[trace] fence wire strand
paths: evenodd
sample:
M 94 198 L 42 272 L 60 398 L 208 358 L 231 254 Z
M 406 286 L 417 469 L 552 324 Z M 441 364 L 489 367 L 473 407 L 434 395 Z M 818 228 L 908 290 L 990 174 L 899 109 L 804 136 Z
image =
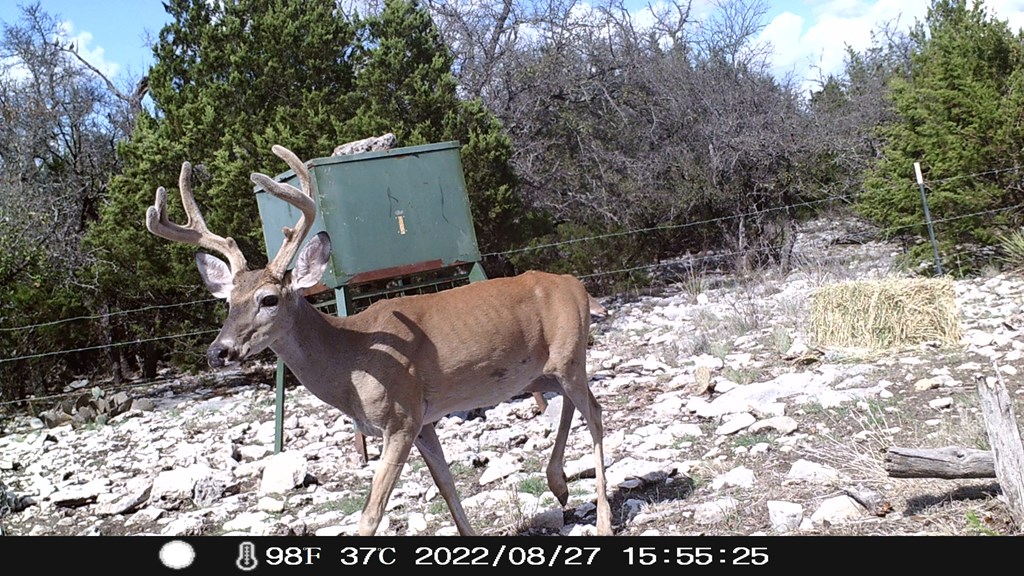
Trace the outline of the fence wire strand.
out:
M 855 200 L 855 195 L 847 193 L 794 204 L 689 222 L 648 227 L 595 235 L 483 254 L 482 257 L 505 256 L 616 237 L 660 231 L 681 229 L 803 207 L 808 207 L 830 202 Z M 86 315 L 40 323 L 13 327 L 0 327 L 0 332 L 28 331 L 78 321 L 102 319 L 157 310 L 191 306 L 216 302 L 216 297 L 187 302 L 149 306 L 128 310 L 115 311 L 105 314 Z M 219 332 L 217 328 L 178 334 L 104 344 L 12 357 L 0 358 L 0 364 L 23 360 L 141 344 L 148 342 L 191 337 Z M 1024 167 L 1015 166 L 961 175 L 926 181 L 931 185 L 1010 172 L 1020 172 Z M 577 277 L 584 279 L 656 269 L 668 265 L 662 262 L 614 270 L 599 271 Z M 1014 206 L 979 211 L 967 214 L 932 219 L 934 224 L 999 213 L 1020 209 Z M 752 249 L 743 251 L 727 252 L 714 252 L 689 258 L 703 261 L 757 252 L 765 249 Z M 924 226 L 927 222 L 922 221 L 918 223 L 883 228 L 887 233 Z
M 218 329 L 208 329 L 206 330 L 196 331 L 165 336 L 161 336 L 150 338 L 129 340 L 115 343 L 96 345 L 64 350 L 47 352 L 23 356 L 4 358 L 0 358 L 0 364 L 8 363 L 19 360 L 33 359 L 57 355 L 68 354 L 103 349 L 113 348 L 139 344 L 156 341 L 171 339 L 183 338 L 218 332 Z
M 150 311 L 155 310 L 191 306 L 218 301 L 220 299 L 214 298 L 204 299 L 172 304 L 158 305 L 153 305 L 135 309 L 116 311 L 105 314 L 86 315 L 63 319 L 28 325 L 13 327 L 0 327 L 0 332 L 26 331 L 31 330 L 58 325 L 71 322 L 85 320 L 94 320 Z

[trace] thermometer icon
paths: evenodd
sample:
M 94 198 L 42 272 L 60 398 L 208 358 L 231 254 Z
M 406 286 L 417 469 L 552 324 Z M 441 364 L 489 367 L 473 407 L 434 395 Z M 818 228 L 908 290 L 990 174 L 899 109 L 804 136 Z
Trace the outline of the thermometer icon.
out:
M 252 542 L 246 541 L 240 542 L 239 551 L 239 556 L 236 562 L 236 566 L 243 571 L 250 571 L 256 568 L 258 564 L 258 562 L 255 557 L 255 546 Z

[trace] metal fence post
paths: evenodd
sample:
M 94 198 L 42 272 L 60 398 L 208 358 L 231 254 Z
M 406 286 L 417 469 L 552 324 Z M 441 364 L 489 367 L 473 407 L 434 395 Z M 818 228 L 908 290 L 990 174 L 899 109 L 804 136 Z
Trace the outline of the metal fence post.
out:
M 276 371 L 275 416 L 275 440 L 274 453 L 280 453 L 283 449 L 283 437 L 284 433 L 283 429 L 285 390 L 284 384 L 285 372 L 285 364 L 279 357 L 277 361 Z
M 925 218 L 933 251 L 933 255 L 935 263 L 936 271 L 937 276 L 942 276 L 943 273 L 932 221 L 930 215 L 921 167 L 919 162 L 915 162 L 914 167 L 917 181 L 921 195 Z

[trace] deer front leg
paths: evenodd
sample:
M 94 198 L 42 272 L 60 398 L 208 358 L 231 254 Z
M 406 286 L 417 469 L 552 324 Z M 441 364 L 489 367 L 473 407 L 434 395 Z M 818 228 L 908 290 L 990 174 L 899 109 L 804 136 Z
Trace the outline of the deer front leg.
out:
M 563 393 L 561 415 L 551 456 L 546 469 L 546 475 L 549 488 L 563 507 L 567 504 L 569 493 L 566 477 L 564 471 L 564 451 L 575 410 L 575 406 L 567 395 Z
M 580 410 L 582 418 L 586 423 L 594 442 L 595 473 L 597 496 L 597 531 L 599 536 L 608 536 L 613 534 L 612 519 L 610 505 L 607 497 L 604 458 L 602 413 L 601 408 L 589 388 L 584 362 L 573 362 L 565 372 L 565 376 L 558 376 L 563 388 L 564 403 L 553 455 L 562 455 L 571 421 L 572 410 L 565 407 L 574 405 Z M 561 457 L 556 465 L 553 458 L 548 467 L 548 476 L 549 486 L 557 486 L 557 473 L 561 473 Z
M 461 505 L 450 470 L 432 422 L 423 426 L 416 440 L 415 444 L 425 461 L 437 487 L 449 508 L 460 534 L 464 536 L 471 536 L 475 534 Z
M 590 408 L 584 416 L 594 442 L 595 472 L 597 496 L 597 527 L 598 535 L 613 535 L 611 509 L 607 496 L 604 460 L 602 412 L 601 408 L 588 387 L 586 390 L 588 403 L 584 404 Z
M 381 456 L 378 467 L 373 478 L 369 495 L 360 518 L 359 527 L 359 536 L 373 536 L 383 516 L 387 503 L 410 453 L 420 426 L 414 423 L 408 423 L 398 430 L 390 432 L 385 431 Z

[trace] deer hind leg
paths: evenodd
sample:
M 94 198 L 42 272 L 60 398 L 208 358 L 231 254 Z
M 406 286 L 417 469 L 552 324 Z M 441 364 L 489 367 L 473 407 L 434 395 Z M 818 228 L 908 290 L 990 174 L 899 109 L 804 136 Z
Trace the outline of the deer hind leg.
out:
M 570 363 L 566 378 L 558 378 L 563 384 L 565 400 L 569 400 L 579 409 L 592 437 L 594 446 L 597 507 L 597 530 L 599 535 L 612 535 L 611 511 L 607 496 L 604 464 L 602 410 L 589 388 L 585 365 L 579 362 Z M 565 437 L 567 437 L 569 424 L 571 424 L 572 408 L 567 409 L 563 403 L 562 417 L 556 442 L 555 450 L 564 449 L 563 427 Z M 552 480 L 549 472 L 549 487 Z
M 461 536 L 471 536 L 475 534 L 461 505 L 450 470 L 432 422 L 423 426 L 415 441 L 416 446 L 425 461 L 434 481 L 447 504 Z
M 376 531 L 385 511 L 386 505 L 409 455 L 419 429 L 417 424 L 414 428 L 410 423 L 397 430 L 391 431 L 385 431 L 382 451 L 378 467 L 373 478 L 369 495 L 360 518 L 358 532 L 362 536 L 372 536 Z

